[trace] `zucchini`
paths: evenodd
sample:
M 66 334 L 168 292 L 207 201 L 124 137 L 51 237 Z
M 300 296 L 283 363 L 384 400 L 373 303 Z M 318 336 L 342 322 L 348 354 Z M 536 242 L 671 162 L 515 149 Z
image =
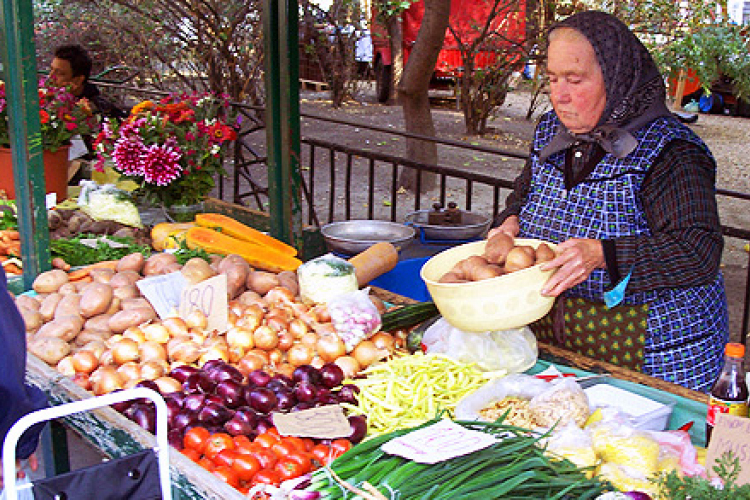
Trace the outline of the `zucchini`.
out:
M 411 327 L 436 316 L 440 314 L 434 303 L 430 301 L 404 305 L 404 306 L 386 311 L 381 317 L 382 323 L 381 330 L 388 332 Z

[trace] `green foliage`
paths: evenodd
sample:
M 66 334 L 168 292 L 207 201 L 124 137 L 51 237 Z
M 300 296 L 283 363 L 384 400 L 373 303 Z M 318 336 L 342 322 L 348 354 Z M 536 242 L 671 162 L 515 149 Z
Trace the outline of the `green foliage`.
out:
M 674 471 L 664 476 L 659 477 L 656 481 L 659 487 L 662 498 L 667 498 L 671 500 L 733 500 L 750 498 L 750 485 L 738 486 L 735 482 L 740 474 L 740 466 L 738 458 L 731 452 L 726 452 L 718 460 L 713 470 L 724 483 L 723 489 L 717 489 L 708 480 L 698 477 L 681 477 Z
M 0 230 L 13 229 L 17 229 L 18 225 L 16 204 L 14 200 L 0 200 Z
M 133 238 L 127 237 L 104 236 L 89 234 L 83 234 L 70 238 L 64 238 L 50 241 L 50 248 L 52 257 L 61 257 L 72 266 L 81 266 L 88 265 L 103 261 L 119 259 L 132 253 L 140 252 L 145 256 L 149 256 L 151 251 L 149 246 L 137 244 Z M 80 240 L 96 240 L 93 247 Z M 115 242 L 115 247 L 107 242 Z

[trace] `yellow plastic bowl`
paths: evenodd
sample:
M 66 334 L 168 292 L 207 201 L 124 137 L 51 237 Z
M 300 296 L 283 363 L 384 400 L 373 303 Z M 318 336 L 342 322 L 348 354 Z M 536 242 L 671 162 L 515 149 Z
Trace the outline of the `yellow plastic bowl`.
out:
M 540 292 L 543 286 L 556 270 L 541 271 L 541 264 L 498 277 L 469 283 L 438 283 L 439 279 L 459 261 L 474 255 L 483 255 L 486 240 L 458 246 L 441 252 L 427 261 L 422 268 L 420 274 L 426 285 L 434 302 L 442 315 L 451 325 L 464 331 L 473 332 L 499 331 L 517 328 L 527 325 L 541 318 L 549 312 L 554 302 L 554 297 L 542 296 Z M 515 240 L 515 245 L 529 245 L 535 248 L 543 241 L 534 239 L 523 239 L 519 238 Z M 554 244 L 546 242 L 550 247 L 555 248 Z

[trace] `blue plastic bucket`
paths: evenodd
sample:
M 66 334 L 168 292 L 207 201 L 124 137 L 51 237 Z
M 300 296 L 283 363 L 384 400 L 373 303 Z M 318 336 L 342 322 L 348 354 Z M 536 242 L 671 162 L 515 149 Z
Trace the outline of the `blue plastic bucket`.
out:
M 384 289 L 396 294 L 407 297 L 422 302 L 432 300 L 425 284 L 420 275 L 421 268 L 430 257 L 409 259 L 399 262 L 394 269 L 386 273 L 371 281 L 370 285 L 376 286 Z

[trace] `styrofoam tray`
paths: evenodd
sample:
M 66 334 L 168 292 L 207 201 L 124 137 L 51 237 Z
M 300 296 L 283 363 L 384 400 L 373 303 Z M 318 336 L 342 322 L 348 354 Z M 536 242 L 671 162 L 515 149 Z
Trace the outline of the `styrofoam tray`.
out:
M 629 417 L 634 427 L 645 430 L 661 431 L 666 429 L 672 410 L 677 402 L 671 398 L 664 397 L 664 401 L 657 401 L 606 383 L 597 383 L 585 389 L 592 411 L 599 407 L 606 407 L 613 408 Z

